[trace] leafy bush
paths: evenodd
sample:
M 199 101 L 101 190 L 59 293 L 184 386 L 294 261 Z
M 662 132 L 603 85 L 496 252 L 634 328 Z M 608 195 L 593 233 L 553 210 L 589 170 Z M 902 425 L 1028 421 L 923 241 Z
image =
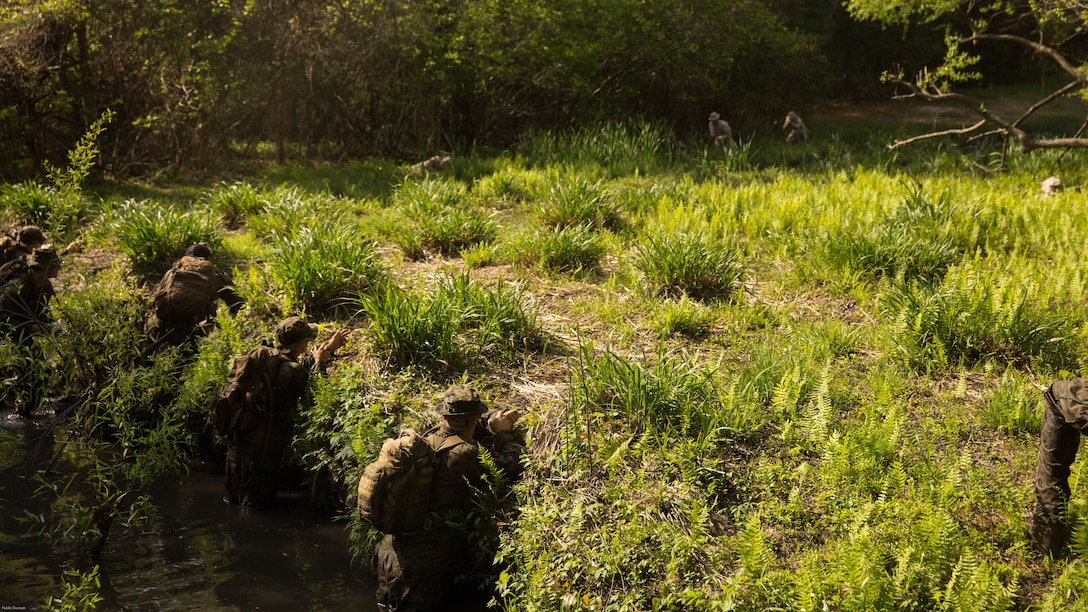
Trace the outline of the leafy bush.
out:
M 375 245 L 362 239 L 354 228 L 329 221 L 296 229 L 291 235 L 278 238 L 269 262 L 273 273 L 287 289 L 289 296 L 305 309 L 315 312 L 335 307 L 347 298 L 373 290 L 385 281 L 385 272 Z
M 655 238 L 647 236 L 636 248 L 634 256 L 634 265 L 643 275 L 651 291 L 674 297 L 685 295 L 696 299 L 735 298 L 744 278 L 745 267 L 733 253 L 722 244 L 697 234 L 670 234 Z
M 169 264 L 182 255 L 186 248 L 194 243 L 205 243 L 214 250 L 221 244 L 214 217 L 204 210 L 196 209 L 182 211 L 153 201 L 138 201 L 129 199 L 109 210 L 105 219 L 105 229 L 117 241 L 119 249 L 132 261 L 134 267 L 147 268 L 158 265 Z

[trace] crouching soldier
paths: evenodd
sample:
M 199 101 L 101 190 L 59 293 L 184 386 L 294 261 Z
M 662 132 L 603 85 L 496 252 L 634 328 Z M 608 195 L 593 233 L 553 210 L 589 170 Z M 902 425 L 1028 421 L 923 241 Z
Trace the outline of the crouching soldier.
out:
M 1036 498 L 1036 507 L 1032 518 L 1027 527 L 1027 536 L 1039 551 L 1059 556 L 1068 544 L 1070 529 L 1066 519 L 1067 502 L 1071 492 L 1069 483 L 1070 469 L 1079 447 L 1081 435 L 1088 429 L 1088 378 L 1055 381 L 1044 393 L 1046 405 L 1041 429 L 1039 457 L 1033 480 Z
M 289 317 L 280 323 L 275 330 L 276 348 L 258 346 L 237 359 L 218 400 L 216 411 L 223 410 L 223 425 L 216 424 L 220 434 L 227 436 L 226 502 L 250 509 L 268 508 L 275 505 L 277 497 L 277 481 L 281 463 L 293 435 L 300 402 L 312 373 L 323 373 L 334 351 L 344 345 L 349 329 L 338 329 L 329 341 L 310 350 L 310 343 L 317 337 L 317 327 L 297 317 Z
M 46 239 L 41 229 L 31 224 L 17 229 L 9 236 L 4 236 L 0 241 L 0 266 L 4 265 L 19 259 L 23 260 L 46 243 Z
M 51 327 L 52 319 L 48 311 L 48 304 L 54 296 L 54 290 L 50 279 L 56 277 L 62 265 L 62 260 L 53 247 L 44 247 L 36 250 L 26 257 L 24 265 L 5 280 L 0 288 L 0 328 L 21 348 L 23 365 L 16 375 L 14 400 L 19 414 L 25 416 L 40 408 L 45 396 L 44 390 L 47 372 L 42 358 L 34 343 L 35 336 L 45 332 Z
M 150 308 L 145 327 L 149 342 L 144 351 L 145 355 L 166 348 L 183 346 L 190 351 L 197 336 L 207 332 L 213 323 L 218 301 L 222 300 L 234 313 L 240 308 L 242 301 L 233 289 L 233 283 L 228 273 L 220 270 L 212 263 L 212 250 L 204 244 L 193 244 L 162 278 L 151 297 Z
M 427 442 L 438 453 L 432 476 L 429 514 L 431 518 L 423 529 L 412 533 L 387 534 L 379 545 L 376 556 L 377 594 L 378 609 L 384 612 L 396 611 L 433 612 L 446 609 L 450 590 L 458 575 L 474 569 L 474 560 L 477 556 L 466 529 L 475 491 L 483 490 L 485 469 L 480 457 L 480 448 L 485 448 L 510 482 L 521 475 L 521 455 L 526 447 L 513 428 L 520 415 L 516 410 L 490 410 L 475 390 L 466 385 L 454 385 L 444 393 L 440 410 L 442 425 L 427 433 Z

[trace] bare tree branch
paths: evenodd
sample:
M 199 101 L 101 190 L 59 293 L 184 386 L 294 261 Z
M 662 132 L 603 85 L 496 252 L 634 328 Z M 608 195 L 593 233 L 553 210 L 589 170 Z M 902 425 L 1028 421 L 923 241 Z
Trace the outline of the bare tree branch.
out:
M 941 91 L 936 85 L 923 86 L 925 72 L 920 73 L 912 82 L 899 77 L 890 80 L 910 90 L 910 94 L 897 96 L 892 99 L 908 99 L 913 98 L 933 103 L 953 103 L 982 118 L 979 122 L 969 127 L 931 132 L 892 143 L 888 149 L 893 149 L 922 140 L 938 137 L 971 133 L 987 125 L 996 126 L 990 133 L 1000 133 L 1013 138 L 1021 144 L 1025 153 L 1036 149 L 1055 148 L 1088 148 L 1088 138 L 1079 137 L 1080 132 L 1073 137 L 1037 138 L 1019 127 L 1023 122 L 1041 108 L 1068 94 L 1088 87 L 1088 74 L 1079 70 L 1056 48 L 1015 35 L 981 33 L 958 39 L 960 44 L 987 41 L 1011 43 L 1025 46 L 1034 52 L 1048 57 L 1074 79 L 1070 82 L 1033 103 L 1018 117 L 1011 122 L 1003 117 L 988 110 L 983 100 L 962 94 Z
M 946 136 L 966 134 L 976 130 L 985 125 L 987 121 L 983 120 L 969 127 L 958 129 L 952 129 L 936 132 L 928 133 L 902 140 L 898 140 L 887 146 L 890 151 L 922 140 Z

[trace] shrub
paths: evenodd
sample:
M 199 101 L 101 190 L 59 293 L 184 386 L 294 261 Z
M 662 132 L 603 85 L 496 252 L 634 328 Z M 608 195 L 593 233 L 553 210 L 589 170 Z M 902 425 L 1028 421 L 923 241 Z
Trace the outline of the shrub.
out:
M 291 235 L 280 237 L 269 260 L 273 273 L 287 289 L 289 297 L 311 312 L 325 310 L 335 306 L 346 298 L 372 290 L 385 280 L 385 272 L 374 244 L 362 239 L 354 228 L 330 221 L 297 229 Z
M 214 250 L 221 244 L 214 218 L 204 210 L 196 209 L 183 211 L 151 201 L 138 201 L 129 199 L 109 210 L 105 220 L 105 228 L 118 243 L 118 247 L 132 262 L 134 267 L 147 268 L 170 263 L 182 255 L 186 248 L 194 243 L 205 243 Z
M 599 269 L 601 259 L 605 252 L 605 247 L 599 236 L 584 226 L 575 226 L 556 230 L 552 229 L 530 234 L 523 234 L 508 246 L 514 251 L 513 259 L 524 266 L 537 266 L 551 272 L 569 272 L 592 271 Z
M 634 265 L 643 275 L 651 291 L 673 297 L 685 295 L 697 299 L 734 298 L 743 283 L 745 267 L 734 254 L 723 245 L 698 234 L 671 234 L 656 238 L 648 237 L 635 248 Z
M 493 216 L 473 206 L 467 197 L 464 187 L 452 181 L 427 179 L 419 182 L 405 182 L 394 195 L 394 200 L 412 221 L 409 225 L 397 232 L 394 239 L 409 258 L 418 259 L 418 254 L 426 248 L 445 255 L 455 254 L 464 248 L 492 241 L 498 232 Z
M 592 182 L 582 176 L 556 184 L 540 208 L 540 219 L 544 226 L 556 229 L 581 226 L 597 230 L 604 229 L 617 229 L 622 225 L 623 220 L 619 210 L 611 201 L 602 181 Z

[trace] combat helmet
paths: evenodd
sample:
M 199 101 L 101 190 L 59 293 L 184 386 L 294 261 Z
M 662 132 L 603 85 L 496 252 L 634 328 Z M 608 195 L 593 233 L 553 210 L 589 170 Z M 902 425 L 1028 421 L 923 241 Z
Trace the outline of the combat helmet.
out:
M 478 415 L 488 411 L 487 405 L 476 391 L 471 386 L 463 384 L 457 384 L 449 387 L 443 394 L 440 415 L 445 416 Z
M 275 332 L 277 347 L 283 349 L 288 349 L 304 342 L 312 340 L 318 336 L 317 325 L 307 323 L 297 316 L 293 316 L 285 319 L 276 327 Z

